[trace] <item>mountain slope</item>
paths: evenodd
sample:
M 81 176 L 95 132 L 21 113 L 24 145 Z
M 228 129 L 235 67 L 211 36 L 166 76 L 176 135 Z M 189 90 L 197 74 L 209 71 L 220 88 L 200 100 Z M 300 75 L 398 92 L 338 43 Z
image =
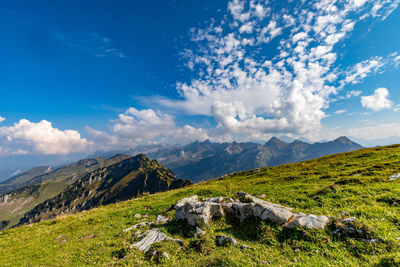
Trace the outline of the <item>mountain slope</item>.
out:
M 135 199 L 105 206 L 80 213 L 0 232 L 0 266 L 31 265 L 74 266 L 97 265 L 155 266 L 156 262 L 150 260 L 149 256 L 135 249 L 129 249 L 130 245 L 136 242 L 131 233 L 121 231 L 141 221 L 153 221 L 159 213 L 173 218 L 175 211 L 168 211 L 170 206 L 182 198 L 196 194 L 201 198 L 221 196 L 236 198 L 236 191 L 244 191 L 268 201 L 293 207 L 295 211 L 318 215 L 322 214 L 344 218 L 356 217 L 362 225 L 381 241 L 374 243 L 335 234 L 330 230 L 288 229 L 272 224 L 248 221 L 240 225 L 232 224 L 228 221 L 222 220 L 212 222 L 204 238 L 196 239 L 190 234 L 191 230 L 173 222 L 157 227 L 172 237 L 181 239 L 186 247 L 179 251 L 177 246 L 172 243 L 159 244 L 158 248 L 168 252 L 171 261 L 165 265 L 184 266 L 256 266 L 260 265 L 283 266 L 396 266 L 400 261 L 400 214 L 396 203 L 400 203 L 400 179 L 390 182 L 388 178 L 392 175 L 400 172 L 400 145 L 363 150 L 330 156 L 299 163 L 238 173 L 217 179 L 175 190 L 145 196 Z M 238 246 L 217 247 L 214 242 L 217 235 L 233 236 L 240 244 L 247 245 L 255 249 L 242 249 Z M 141 214 L 143 218 L 138 218 L 135 214 Z
M 51 171 L 51 167 L 49 166 L 39 166 L 34 168 L 33 168 L 22 173 L 14 176 L 0 183 L 0 194 L 10 191 L 18 189 L 24 186 L 27 182 L 36 177 L 49 172 Z
M 46 200 L 24 215 L 18 224 L 30 223 L 55 217 L 61 214 L 86 210 L 103 205 L 130 199 L 146 193 L 154 194 L 155 193 L 183 187 L 191 183 L 186 180 L 177 180 L 171 171 L 155 161 L 151 161 L 143 154 L 138 155 L 121 161 L 110 166 L 93 171 L 69 186 L 62 192 L 53 198 Z
M 0 229 L 9 228 L 16 224 L 24 214 L 33 208 L 38 204 L 57 195 L 61 192 L 69 185 L 80 179 L 88 173 L 102 167 L 106 167 L 129 157 L 126 155 L 116 155 L 113 157 L 108 159 L 102 158 L 88 159 L 84 159 L 69 165 L 49 171 L 34 177 L 28 177 L 27 175 L 23 176 L 29 178 L 21 180 L 18 176 L 14 186 L 18 189 L 10 190 L 6 190 L 6 193 L 0 194 Z M 49 170 L 48 166 L 45 170 Z

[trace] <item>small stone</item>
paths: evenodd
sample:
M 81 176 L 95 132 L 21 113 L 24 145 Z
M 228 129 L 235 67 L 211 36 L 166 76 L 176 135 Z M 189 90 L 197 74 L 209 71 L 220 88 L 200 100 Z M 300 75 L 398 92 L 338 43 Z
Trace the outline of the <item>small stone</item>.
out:
M 400 173 L 396 174 L 395 174 L 389 177 L 389 181 L 394 181 L 400 178 Z
M 163 252 L 162 255 L 165 259 L 170 260 L 169 256 L 167 252 Z
M 231 198 L 227 198 L 227 201 L 229 202 L 233 202 L 235 201 Z
M 235 246 L 237 245 L 237 241 L 231 237 L 223 236 L 218 236 L 216 237 L 217 245 L 220 246 L 225 246 L 230 243 Z
M 266 198 L 266 194 L 262 194 L 261 196 L 260 194 L 260 198 Z
M 198 227 L 196 227 L 196 232 L 195 230 L 194 236 L 197 238 L 198 237 L 206 234 L 207 233 Z
M 137 229 L 139 227 L 146 226 L 150 227 L 154 225 L 154 222 L 142 222 L 137 224 L 136 224 L 128 228 L 123 230 L 123 232 L 128 232 L 132 230 Z
M 143 216 L 140 214 L 135 214 L 134 217 L 137 218 L 141 218 Z
M 168 222 L 169 220 L 169 218 L 161 215 L 158 215 L 156 220 L 156 224 L 164 224 Z
M 255 249 L 251 247 L 246 245 L 241 245 L 241 247 L 240 248 L 244 250 L 249 249 L 249 250 L 253 250 Z

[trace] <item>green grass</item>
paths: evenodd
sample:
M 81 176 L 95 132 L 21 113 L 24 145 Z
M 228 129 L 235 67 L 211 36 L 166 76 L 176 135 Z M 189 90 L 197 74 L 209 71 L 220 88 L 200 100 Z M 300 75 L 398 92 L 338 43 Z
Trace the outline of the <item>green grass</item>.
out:
M 255 266 L 268 264 L 275 266 L 375 266 L 400 266 L 400 243 L 397 239 L 400 235 L 400 180 L 388 182 L 388 176 L 400 172 L 400 145 L 370 149 L 324 157 L 319 159 L 271 168 L 264 168 L 259 172 L 248 171 L 234 174 L 181 189 L 152 195 L 102 207 L 85 212 L 14 229 L 4 231 L 0 233 L 0 266 L 80 266 L 91 265 L 152 266 L 157 263 L 172 266 Z M 205 238 L 195 239 L 192 235 L 194 230 L 181 223 L 174 222 L 159 227 L 170 236 L 184 240 L 185 248 L 181 251 L 172 243 L 158 244 L 157 249 L 168 252 L 171 259 L 167 262 L 129 247 L 135 240 L 131 233 L 122 233 L 123 229 L 143 220 L 154 220 L 157 215 L 163 212 L 173 218 L 174 211 L 167 211 L 178 199 L 195 194 L 201 198 L 217 196 L 236 197 L 236 191 L 245 191 L 257 197 L 264 195 L 265 200 L 290 206 L 297 211 L 319 215 L 323 214 L 342 218 L 354 216 L 377 237 L 384 241 L 380 243 L 371 244 L 355 239 L 335 236 L 330 228 L 319 230 L 297 229 L 290 230 L 270 223 L 250 220 L 238 225 L 225 219 L 214 221 L 208 229 Z M 216 247 L 215 236 L 223 234 L 234 237 L 239 243 L 251 246 L 255 250 L 242 250 L 238 247 Z M 146 219 L 134 218 L 136 213 L 150 216 Z

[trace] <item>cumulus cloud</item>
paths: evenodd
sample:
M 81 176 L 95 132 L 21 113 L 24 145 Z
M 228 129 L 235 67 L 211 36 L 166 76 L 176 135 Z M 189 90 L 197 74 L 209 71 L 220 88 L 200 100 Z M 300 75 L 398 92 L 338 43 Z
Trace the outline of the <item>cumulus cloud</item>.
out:
M 86 129 L 91 135 L 97 145 L 97 149 L 106 149 L 112 147 L 132 147 L 145 144 L 166 143 L 185 143 L 197 140 L 205 140 L 209 138 L 207 131 L 203 129 L 185 125 L 181 127 L 176 126 L 174 118 L 172 115 L 157 112 L 152 109 L 145 109 L 141 110 L 131 107 L 123 113 L 118 115 L 118 119 L 112 121 L 111 133 L 99 131 L 90 127 L 86 127 Z
M 4 117 L 0 116 L 0 123 L 4 121 L 6 119 Z
M 88 141 L 80 136 L 79 132 L 72 130 L 65 130 L 63 131 L 53 127 L 51 122 L 45 120 L 35 123 L 25 119 L 23 119 L 11 126 L 6 126 L 0 127 L 0 145 L 2 154 L 25 154 L 29 152 L 32 152 L 51 155 L 54 154 L 66 154 L 78 152 L 83 152 L 90 148 L 91 142 Z
M 386 4 L 395 1 L 381 0 L 371 1 L 367 0 L 335 1 L 326 0 L 316 1 L 297 1 L 292 10 L 284 9 L 278 10 L 267 1 L 247 0 L 231 0 L 228 5 L 229 14 L 219 22 L 214 21 L 206 28 L 192 29 L 192 41 L 199 46 L 192 50 L 188 49 L 184 54 L 187 60 L 187 64 L 196 74 L 190 82 L 177 82 L 177 89 L 182 99 L 177 100 L 158 99 L 158 104 L 183 111 L 189 114 L 210 116 L 217 122 L 216 136 L 236 139 L 283 133 L 306 136 L 311 139 L 321 128 L 321 120 L 326 117 L 325 111 L 331 102 L 359 95 L 360 91 L 346 90 L 348 85 L 359 83 L 369 75 L 382 71 L 386 66 L 395 64 L 395 54 L 388 57 L 377 56 L 348 67 L 338 68 L 336 63 L 337 57 L 337 44 L 344 40 L 354 28 L 357 22 L 368 17 L 382 18 L 395 6 Z M 278 51 L 271 56 L 260 56 L 269 54 L 270 49 Z
M 389 91 L 385 88 L 379 88 L 375 90 L 373 95 L 361 97 L 361 102 L 362 106 L 368 109 L 370 109 L 374 111 L 379 111 L 383 109 L 388 109 L 392 107 L 393 105 L 392 101 L 389 100 Z

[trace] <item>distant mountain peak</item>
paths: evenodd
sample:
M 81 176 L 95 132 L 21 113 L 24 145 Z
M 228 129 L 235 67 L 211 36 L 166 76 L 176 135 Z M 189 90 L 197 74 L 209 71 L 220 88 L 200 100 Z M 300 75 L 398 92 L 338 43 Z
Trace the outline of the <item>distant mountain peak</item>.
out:
M 266 146 L 274 144 L 287 144 L 287 143 L 277 138 L 277 137 L 274 136 L 268 140 L 265 144 L 265 146 Z
M 335 140 L 335 141 L 339 141 L 345 143 L 352 142 L 354 142 L 347 137 L 345 136 L 341 136 L 336 139 Z

